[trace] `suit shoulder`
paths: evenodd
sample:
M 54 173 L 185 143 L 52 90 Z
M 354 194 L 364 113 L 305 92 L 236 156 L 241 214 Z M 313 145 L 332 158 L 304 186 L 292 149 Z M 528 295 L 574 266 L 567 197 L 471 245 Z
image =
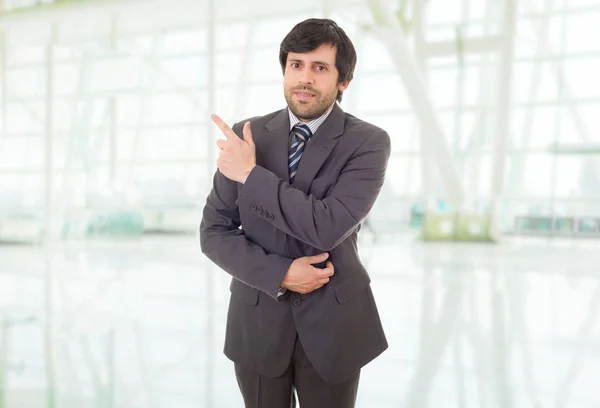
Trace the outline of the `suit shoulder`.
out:
M 346 113 L 345 133 L 359 134 L 362 137 L 369 136 L 383 138 L 389 140 L 389 136 L 387 131 L 380 127 L 369 122 L 363 120 L 353 115 Z
M 239 121 L 235 122 L 232 127 L 233 131 L 242 139 L 243 138 L 242 131 L 243 127 L 246 122 L 251 122 L 251 128 L 253 132 L 257 129 L 261 129 L 271 120 L 281 112 L 281 110 L 267 114 L 268 115 L 250 117 Z
M 262 116 L 256 116 L 248 118 L 247 118 L 236 123 L 236 125 L 242 127 L 246 122 L 250 121 L 252 125 L 252 127 L 261 127 L 265 125 L 270 121 L 276 116 L 281 113 L 281 109 L 276 111 L 272 112 Z

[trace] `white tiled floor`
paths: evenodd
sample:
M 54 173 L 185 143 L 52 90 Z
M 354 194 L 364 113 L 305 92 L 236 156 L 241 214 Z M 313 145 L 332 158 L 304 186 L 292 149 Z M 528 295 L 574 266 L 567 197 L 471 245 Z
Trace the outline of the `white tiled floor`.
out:
M 475 244 L 423 244 L 405 236 L 383 236 L 374 244 L 366 242 L 361 249 L 373 279 L 372 283 L 391 348 L 363 370 L 358 408 L 490 407 L 600 407 L 598 383 L 600 376 L 600 242 L 588 241 L 513 240 L 501 245 Z M 146 237 L 142 240 L 61 244 L 43 248 L 0 246 L 0 311 L 1 327 L 0 382 L 4 381 L 6 408 L 45 408 L 49 397 L 45 390 L 51 372 L 56 389 L 57 407 L 165 408 L 242 407 L 230 362 L 221 354 L 228 297 L 228 276 L 208 263 L 199 250 L 197 237 Z

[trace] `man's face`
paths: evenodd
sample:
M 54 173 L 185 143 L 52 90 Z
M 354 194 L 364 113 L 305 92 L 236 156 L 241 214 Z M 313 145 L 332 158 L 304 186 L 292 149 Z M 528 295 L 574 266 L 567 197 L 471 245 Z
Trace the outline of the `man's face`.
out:
M 304 53 L 296 53 L 290 52 L 287 57 L 287 61 L 284 73 L 284 96 L 293 114 L 303 121 L 313 120 L 321 116 L 332 106 L 336 99 L 338 91 L 342 92 L 347 88 L 349 81 L 338 85 L 338 78 L 339 74 L 335 64 L 336 56 L 336 47 L 329 44 L 323 44 L 314 50 Z

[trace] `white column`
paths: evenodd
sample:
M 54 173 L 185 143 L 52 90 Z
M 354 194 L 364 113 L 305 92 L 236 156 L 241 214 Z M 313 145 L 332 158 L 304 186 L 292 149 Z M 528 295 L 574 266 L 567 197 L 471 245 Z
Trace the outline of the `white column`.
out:
M 435 202 L 433 168 L 431 153 L 425 137 L 420 137 L 421 168 L 422 184 L 422 188 L 424 203 L 424 214 L 435 210 L 436 206 Z M 424 84 L 427 84 L 427 71 L 425 51 L 425 26 L 423 4 L 423 0 L 413 0 L 413 16 L 414 38 L 414 46 L 417 65 L 423 76 Z M 419 131 L 421 135 L 425 132 L 424 128 L 421 126 Z
M 53 144 L 54 82 L 53 57 L 54 45 L 57 39 L 58 29 L 57 23 L 53 23 L 49 40 L 46 46 L 46 70 L 45 115 L 45 153 L 44 160 L 45 182 L 45 233 L 46 249 L 44 255 L 44 266 L 45 270 L 44 279 L 44 336 L 43 340 L 47 388 L 46 393 L 46 408 L 56 408 L 56 383 L 54 373 L 53 311 L 52 290 L 52 261 L 53 257 L 52 250 L 48 245 L 48 241 L 53 241 L 56 235 L 54 230 L 55 226 L 53 221 L 54 213 L 53 155 Z
M 53 115 L 54 111 L 53 98 L 54 88 L 53 80 L 54 76 L 53 63 L 53 47 L 56 40 L 57 32 L 57 27 L 55 23 L 51 29 L 51 34 L 46 49 L 46 78 L 45 101 L 45 113 L 44 118 L 45 122 L 44 131 L 44 158 L 45 216 L 44 220 L 45 238 L 47 240 L 51 239 L 54 235 L 53 230 L 54 226 L 53 219 L 53 191 L 54 187 L 53 178 Z
M 514 48 L 516 24 L 517 0 L 506 0 L 504 3 L 505 7 L 504 12 L 504 41 L 501 48 L 499 73 L 498 82 L 498 103 L 497 130 L 494 155 L 493 159 L 492 190 L 491 188 L 492 200 L 490 226 L 492 232 L 496 232 L 500 196 L 503 189 L 508 146 L 510 141 L 511 123 L 512 114 L 511 113 L 513 68 L 514 60 Z
M 6 63 L 7 45 L 7 33 L 5 29 L 1 29 L 0 32 L 0 83 L 1 91 L 0 95 L 1 99 L 0 101 L 2 112 L 2 120 L 0 132 L 0 140 L 6 135 L 7 131 L 7 88 L 6 69 L 7 61 Z
M 108 103 L 109 115 L 109 181 L 113 187 L 117 177 L 117 136 L 118 128 L 117 119 L 117 101 L 116 96 L 112 95 L 109 99 Z M 116 52 L 117 50 L 118 26 L 117 13 L 111 14 L 110 27 L 111 31 L 110 36 L 110 47 L 111 51 Z
M 117 120 L 117 102 L 115 96 L 111 96 L 108 102 L 109 116 L 109 178 L 111 185 L 115 186 L 114 185 L 117 179 L 117 135 L 118 131 Z

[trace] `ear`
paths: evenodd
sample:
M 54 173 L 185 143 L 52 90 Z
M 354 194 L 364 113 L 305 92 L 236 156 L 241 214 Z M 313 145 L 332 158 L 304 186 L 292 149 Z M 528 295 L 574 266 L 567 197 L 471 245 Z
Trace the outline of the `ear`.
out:
M 339 92 L 344 92 L 348 87 L 351 81 L 349 80 L 338 84 L 338 88 Z

